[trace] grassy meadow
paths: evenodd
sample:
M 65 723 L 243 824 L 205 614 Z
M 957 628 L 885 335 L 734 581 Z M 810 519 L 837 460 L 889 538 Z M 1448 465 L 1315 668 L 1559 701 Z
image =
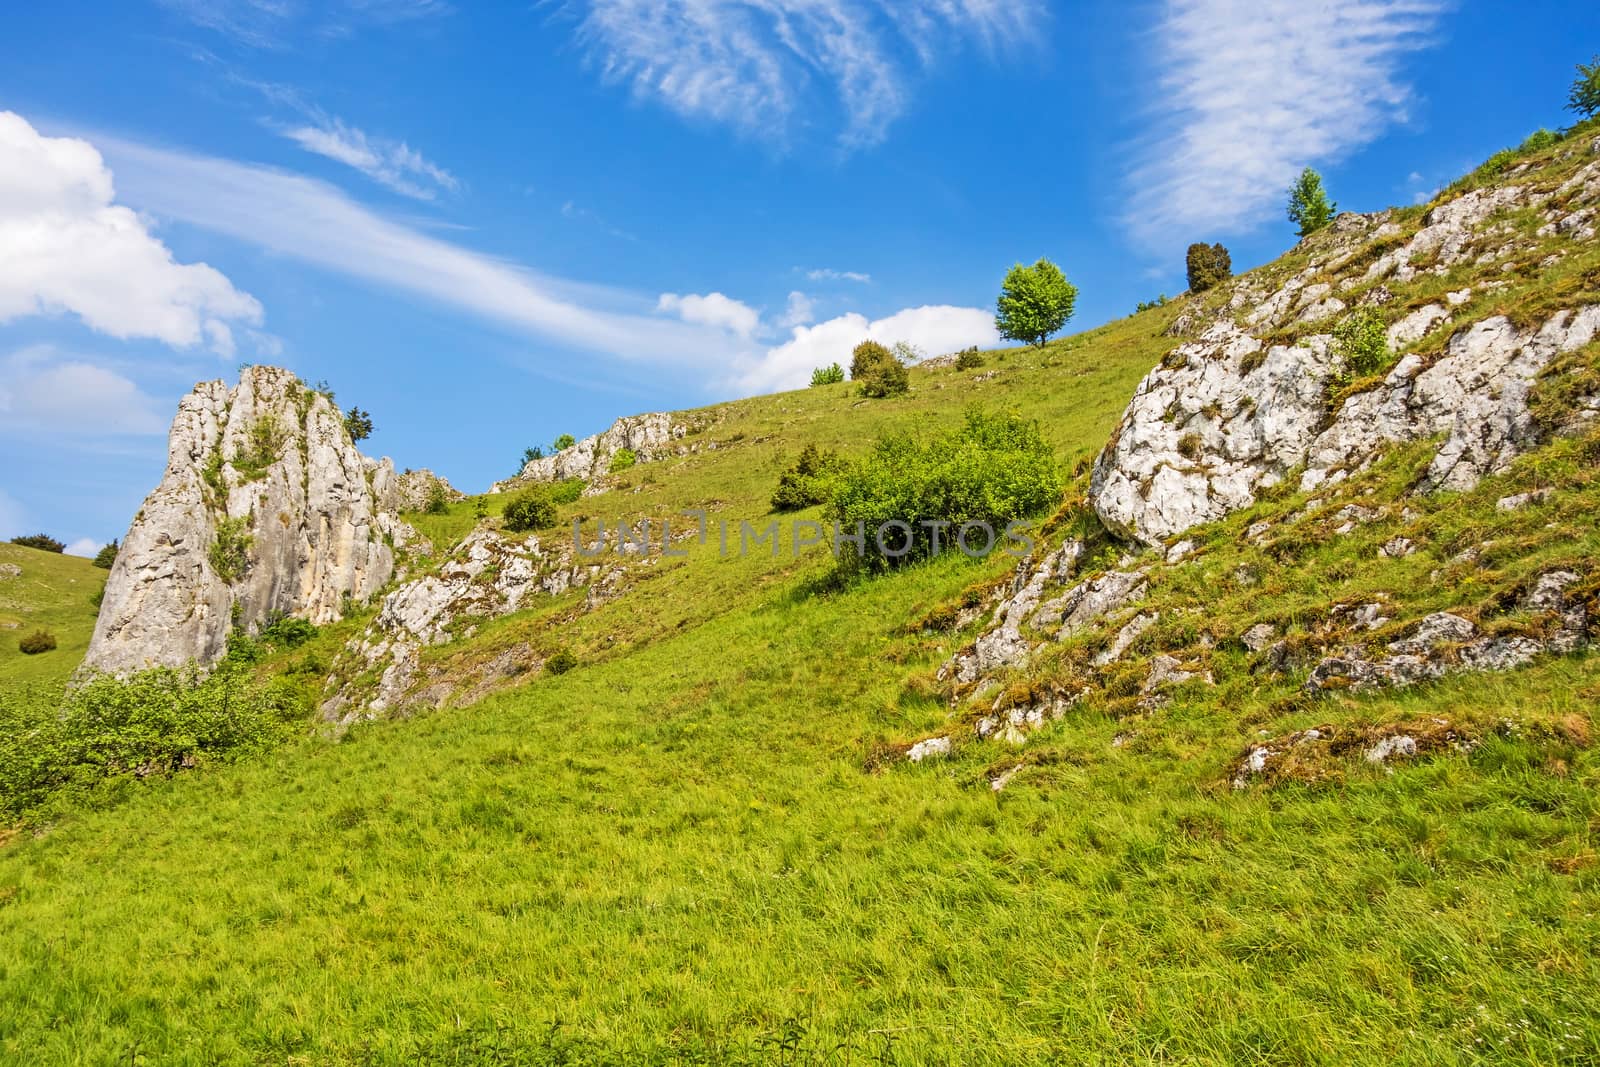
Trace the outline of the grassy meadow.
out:
M 17 577 L 0 576 L 0 690 L 18 686 L 59 684 L 79 665 L 87 649 L 99 606 L 93 601 L 104 585 L 108 572 L 79 557 L 0 543 L 0 565 L 14 565 L 22 571 Z M 57 650 L 26 656 L 18 650 L 18 639 L 41 628 L 53 634 L 58 640 Z

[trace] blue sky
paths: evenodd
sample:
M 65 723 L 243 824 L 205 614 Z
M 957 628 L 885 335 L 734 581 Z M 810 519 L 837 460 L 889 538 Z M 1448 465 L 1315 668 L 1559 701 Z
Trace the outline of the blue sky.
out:
M 1145 0 L 1050 4 L 1018 0 L 606 0 L 481 5 L 442 0 L 65 0 L 10 10 L 0 42 L 0 490 L 0 537 L 42 529 L 84 547 L 118 536 L 165 466 L 165 429 L 178 398 L 199 379 L 235 377 L 240 362 L 280 362 L 374 413 L 379 432 L 364 447 L 403 466 L 430 466 L 472 491 L 512 472 L 523 447 L 601 430 L 620 414 L 685 407 L 797 385 L 866 336 L 913 342 L 930 354 L 993 341 L 992 306 L 999 280 L 1011 263 L 1049 256 L 1081 287 L 1075 330 L 1128 313 L 1139 300 L 1182 290 L 1182 251 L 1192 240 L 1226 241 L 1240 269 L 1271 259 L 1293 243 L 1281 192 L 1302 165 L 1318 165 L 1343 209 L 1373 210 L 1414 201 L 1539 126 L 1558 126 L 1573 65 L 1600 47 L 1600 8 L 1589 2 L 1475 0 Z

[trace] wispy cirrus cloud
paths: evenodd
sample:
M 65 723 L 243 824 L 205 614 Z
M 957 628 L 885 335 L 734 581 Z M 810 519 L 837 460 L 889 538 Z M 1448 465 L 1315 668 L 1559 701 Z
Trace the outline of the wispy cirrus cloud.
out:
M 843 281 L 866 284 L 872 281 L 870 274 L 852 271 L 842 271 L 825 268 L 808 270 L 804 272 L 807 279 L 814 282 Z
M 656 99 L 683 116 L 731 125 L 748 135 L 781 142 L 788 137 L 801 111 L 829 105 L 839 112 L 840 142 L 849 149 L 880 142 L 890 124 L 911 105 L 914 77 L 941 54 L 970 41 L 991 52 L 1019 42 L 1045 18 L 1045 5 L 1034 0 L 592 0 L 579 33 L 599 62 L 608 81 L 630 83 L 640 97 Z M 817 99 L 819 85 L 827 91 L 825 101 Z
M 444 0 L 159 0 L 161 5 L 198 26 L 255 48 L 284 48 L 301 36 L 344 37 L 367 27 L 383 27 L 435 18 L 452 12 L 455 8 Z
M 1257 226 L 1278 211 L 1288 186 L 1302 166 L 1338 161 L 1405 118 L 1412 94 L 1399 68 L 1406 54 L 1437 44 L 1437 27 L 1454 0 L 1344 0 L 1338 4 L 1297 0 L 1167 0 L 1157 33 L 1159 63 L 1165 72 L 1157 83 L 1154 131 L 1138 150 L 1129 178 L 1134 191 L 1126 220 L 1136 239 L 1154 251 Z
M 311 123 L 273 126 L 284 136 L 305 150 L 351 167 L 394 192 L 419 200 L 433 200 L 440 191 L 454 192 L 460 189 L 460 182 L 449 172 L 430 161 L 404 142 L 373 136 L 338 119 L 314 111 Z

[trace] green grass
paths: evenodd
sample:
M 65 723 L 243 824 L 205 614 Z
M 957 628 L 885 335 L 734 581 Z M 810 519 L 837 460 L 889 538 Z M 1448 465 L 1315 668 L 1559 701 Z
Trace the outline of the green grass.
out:
M 1558 440 L 1470 493 L 1410 498 L 1430 446 L 1406 447 L 1313 501 L 1287 490 L 1194 536 L 1194 558 L 1153 572 L 1148 602 L 1162 617 L 1114 668 L 1091 669 L 1107 630 L 1052 644 L 1005 679 L 1008 693 L 1091 687 L 1090 696 L 1018 749 L 975 741 L 967 724 L 993 702 L 951 704 L 935 670 L 980 631 L 947 620 L 1010 573 L 1011 560 L 946 557 L 877 578 L 830 584 L 827 552 L 722 558 L 714 535 L 683 559 L 619 562 L 625 592 L 589 611 L 582 590 L 536 601 L 424 656 L 424 668 L 457 692 L 447 709 L 302 739 L 242 763 L 115 784 L 99 807 L 20 827 L 0 853 L 0 1059 L 21 1063 L 1094 1063 L 1585 1064 L 1600 1061 L 1600 755 L 1587 748 L 1600 656 L 1551 657 L 1513 674 L 1461 676 L 1396 694 L 1304 696 L 1305 663 L 1284 678 L 1256 672 L 1237 635 L 1266 620 L 1294 639 L 1381 645 L 1426 611 L 1455 610 L 1498 632 L 1544 625 L 1507 607 L 1532 577 L 1559 566 L 1577 570 L 1595 598 L 1600 438 Z M 1049 540 L 1080 531 L 1093 541 L 1092 573 L 1122 556 L 1080 507 L 1088 469 L 1141 377 L 1176 343 L 1161 332 L 1184 308 L 1178 301 L 1042 349 L 987 353 L 984 372 L 915 368 L 908 396 L 866 401 L 847 382 L 686 412 L 685 453 L 611 474 L 607 493 L 561 506 L 556 545 L 572 520 L 669 518 L 688 506 L 764 525 L 775 480 L 807 443 L 859 457 L 882 434 L 954 428 L 970 404 L 1036 419 L 1072 481 Z M 1323 722 L 1347 729 L 1436 718 L 1462 724 L 1475 748 L 1382 768 L 1355 758 L 1326 761 L 1311 780 L 1232 790 L 1236 761 L 1252 742 Z M 1216 674 L 1217 686 L 1184 685 L 1164 707 L 1139 707 L 1137 687 L 1158 652 Z M 1591 251 L 1581 248 L 1545 276 L 1516 276 L 1512 293 L 1586 295 Z M 332 660 L 369 612 L 267 662 L 267 673 Z M 441 556 L 478 522 L 468 500 L 437 516 L 409 516 Z M 580 665 L 565 674 L 482 677 L 490 661 L 568 650 Z M 1383 597 L 1396 621 L 1373 633 L 1342 630 L 1329 608 Z M 952 758 L 917 765 L 885 758 L 915 739 L 950 732 Z M 1587 389 L 1587 356 L 1541 386 L 1556 409 Z M 1351 501 L 1382 511 L 1377 521 L 1340 537 L 1335 513 Z M 1502 513 L 1498 496 L 1549 486 L 1548 501 Z M 1398 534 L 1423 545 L 1406 559 L 1379 558 L 1378 547 Z M 1273 526 L 1259 544 L 1243 532 L 1263 519 Z M 1459 313 L 1488 314 L 1505 291 Z M 991 776 L 1024 768 L 998 795 Z
M 108 571 L 95 567 L 87 559 L 0 543 L 0 563 L 21 567 L 20 577 L 0 577 L 0 689 L 32 685 L 53 685 L 64 681 L 80 663 L 86 651 L 98 612 L 92 598 L 103 589 Z M 41 628 L 57 636 L 57 650 L 36 655 L 22 655 L 17 646 L 20 637 Z

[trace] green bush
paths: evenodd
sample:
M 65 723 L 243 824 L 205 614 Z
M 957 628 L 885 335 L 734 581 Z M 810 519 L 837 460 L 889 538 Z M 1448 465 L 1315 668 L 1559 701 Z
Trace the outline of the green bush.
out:
M 224 582 L 231 583 L 244 575 L 250 564 L 249 552 L 253 544 L 253 535 L 247 532 L 251 521 L 247 515 L 235 518 L 226 518 L 218 521 L 215 538 L 209 550 L 208 557 L 214 571 Z
M 553 443 L 553 448 L 555 452 L 560 452 L 573 446 L 577 441 L 572 434 L 562 434 L 557 437 Z
M 550 497 L 549 491 L 543 487 L 535 487 L 521 491 L 510 498 L 503 509 L 503 521 L 506 529 L 515 532 L 545 529 L 555 526 L 557 520 L 556 506 Z
M 262 415 L 249 426 L 244 450 L 237 454 L 232 462 L 234 468 L 246 482 L 255 481 L 264 477 L 268 468 L 278 460 L 288 440 L 288 435 L 275 417 L 270 415 Z
M 344 417 L 344 425 L 352 442 L 359 442 L 370 437 L 374 431 L 373 421 L 369 413 L 358 407 L 351 407 Z
M 1042 348 L 1049 337 L 1062 329 L 1073 314 L 1078 290 L 1067 279 L 1058 267 L 1042 257 L 1031 267 L 1017 264 L 1007 274 L 997 301 L 996 326 L 1000 336 Z
M 57 649 L 57 640 L 54 635 L 47 631 L 41 629 L 21 637 L 18 643 L 19 650 L 25 655 L 36 655 Z
M 559 675 L 567 673 L 579 665 L 577 657 L 569 650 L 564 649 L 555 653 L 546 660 L 544 666 L 549 673 Z
M 93 562 L 94 566 L 104 569 L 109 569 L 113 566 L 119 550 L 119 544 L 117 540 L 113 540 L 112 542 L 102 547 L 94 558 Z
M 1192 293 L 1200 293 L 1212 288 L 1231 277 L 1231 256 L 1227 248 L 1219 243 L 1210 245 L 1195 243 L 1188 248 L 1186 259 L 1187 285 Z
M 11 538 L 11 544 L 60 554 L 64 552 L 65 544 L 44 533 L 32 535 L 25 535 Z
M 580 499 L 586 486 L 585 480 L 579 478 L 569 478 L 552 485 L 549 490 L 549 497 L 554 504 L 561 505 L 570 504 Z
M 310 710 L 292 683 L 257 684 L 226 668 L 206 677 L 195 671 L 160 669 L 135 674 L 124 681 L 101 674 L 66 694 L 13 691 L 0 695 L 0 814 L 11 820 L 63 793 L 72 800 L 84 800 L 112 778 L 139 778 L 189 767 L 202 758 L 260 748 L 281 741 Z
M 859 384 L 862 394 L 869 397 L 882 398 L 906 393 L 909 389 L 909 373 L 906 367 L 889 349 L 874 341 L 862 341 L 852 352 L 851 379 Z
M 830 498 L 833 480 L 844 466 L 837 454 L 831 451 L 825 452 L 809 443 L 802 451 L 796 463 L 781 473 L 778 485 L 771 499 L 772 508 L 777 511 L 797 510 L 826 502 Z
M 845 379 L 845 370 L 836 362 L 826 367 L 815 368 L 810 379 L 810 385 L 814 387 L 842 383 Z
M 615 474 L 632 468 L 637 462 L 638 457 L 634 450 L 627 448 L 621 448 L 612 456 L 607 472 Z
M 966 523 L 987 523 L 1001 544 L 1007 523 L 1037 514 L 1058 504 L 1061 491 L 1060 475 L 1052 453 L 1034 422 L 1008 415 L 998 416 L 972 411 L 961 428 L 923 442 L 903 434 L 882 439 L 868 456 L 844 470 L 836 481 L 826 516 L 848 535 L 860 524 L 866 533 L 866 546 L 859 551 L 849 542 L 842 543 L 841 565 L 847 568 L 884 569 L 933 554 L 934 531 L 923 523 L 940 522 L 950 524 L 941 537 L 941 552 L 953 546 L 957 528 Z M 879 546 L 876 533 L 889 522 L 909 525 L 909 537 L 903 528 L 890 529 Z
M 1136 305 L 1136 314 L 1164 307 L 1169 302 L 1169 298 L 1163 293 L 1153 300 L 1147 301 L 1139 301 Z
M 1386 368 L 1390 361 L 1386 326 L 1383 319 L 1373 308 L 1362 308 L 1343 319 L 1333 330 L 1336 354 L 1342 359 L 1346 375 L 1364 376 L 1374 374 Z
M 1529 154 L 1544 150 L 1560 143 L 1563 139 L 1560 134 L 1545 128 L 1541 128 L 1528 136 L 1517 150 L 1521 153 Z
M 432 515 L 443 515 L 448 513 L 450 504 L 449 496 L 442 482 L 434 482 L 429 488 L 423 509 L 424 513 Z
M 959 352 L 954 365 L 958 371 L 964 371 L 978 369 L 985 365 L 985 360 L 975 345 Z

